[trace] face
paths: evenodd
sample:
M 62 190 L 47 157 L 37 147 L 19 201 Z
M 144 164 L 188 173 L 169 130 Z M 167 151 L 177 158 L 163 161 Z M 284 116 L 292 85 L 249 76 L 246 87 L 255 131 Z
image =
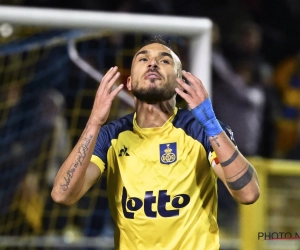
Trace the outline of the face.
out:
M 162 44 L 154 43 L 145 46 L 140 49 L 133 58 L 131 71 L 131 75 L 128 79 L 127 85 L 128 89 L 133 91 L 134 96 L 139 100 L 151 104 L 153 104 L 171 99 L 176 94 L 175 89 L 177 85 L 176 78 L 181 76 L 181 63 L 179 59 L 173 51 Z

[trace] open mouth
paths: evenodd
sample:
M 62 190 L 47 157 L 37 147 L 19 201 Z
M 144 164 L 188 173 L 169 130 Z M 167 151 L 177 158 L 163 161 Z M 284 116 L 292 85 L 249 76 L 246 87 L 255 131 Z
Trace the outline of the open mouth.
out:
M 161 80 L 161 77 L 158 73 L 154 72 L 149 72 L 145 74 L 145 79 L 157 79 Z

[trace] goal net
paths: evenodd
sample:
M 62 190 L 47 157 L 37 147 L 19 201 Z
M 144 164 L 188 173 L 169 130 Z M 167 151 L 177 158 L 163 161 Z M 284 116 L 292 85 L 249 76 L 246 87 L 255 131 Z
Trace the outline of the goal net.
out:
M 92 107 L 96 91 L 103 74 L 112 66 L 117 65 L 121 73 L 121 78 L 118 83 L 125 83 L 130 73 L 131 58 L 144 41 L 156 34 L 171 42 L 172 47 L 182 59 L 184 69 L 191 71 L 204 81 L 206 86 L 210 91 L 210 36 L 211 22 L 206 19 L 199 19 L 100 12 L 89 12 L 0 6 L 0 174 L 0 248 L 25 247 L 29 249 L 49 249 L 53 247 L 88 247 L 96 249 L 113 249 L 113 225 L 110 218 L 106 196 L 106 187 L 105 176 L 77 203 L 69 207 L 64 207 L 53 202 L 50 196 L 54 177 L 58 169 L 77 141 L 84 128 Z M 113 104 L 108 120 L 112 120 L 134 111 L 132 94 L 123 90 Z M 178 98 L 178 104 L 184 106 L 184 102 Z

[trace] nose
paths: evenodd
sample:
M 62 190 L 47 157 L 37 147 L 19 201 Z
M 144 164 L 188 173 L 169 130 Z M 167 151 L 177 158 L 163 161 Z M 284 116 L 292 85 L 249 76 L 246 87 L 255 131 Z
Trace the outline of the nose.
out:
M 149 60 L 148 68 L 151 69 L 156 69 L 158 66 L 156 61 L 153 57 L 153 59 Z

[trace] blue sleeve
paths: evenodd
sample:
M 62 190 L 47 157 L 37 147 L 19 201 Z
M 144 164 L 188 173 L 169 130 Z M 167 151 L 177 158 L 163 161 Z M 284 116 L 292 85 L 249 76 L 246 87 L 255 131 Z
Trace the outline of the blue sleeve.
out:
M 190 136 L 196 140 L 198 140 L 204 147 L 206 151 L 207 155 L 214 151 L 209 140 L 209 137 L 201 126 L 199 122 L 195 119 L 191 112 L 191 111 L 183 109 L 179 109 L 177 115 L 174 120 L 173 122 L 175 127 L 177 127 L 181 128 Z M 230 127 L 219 121 L 220 125 L 232 142 L 236 145 L 233 135 L 233 133 Z
M 127 130 L 132 130 L 133 124 L 133 115 L 135 114 L 129 114 L 117 120 L 111 122 L 101 128 L 99 133 L 97 139 L 93 154 L 101 159 L 105 165 L 106 167 L 107 163 L 107 153 L 109 149 L 111 146 L 111 142 L 113 139 L 117 139 L 119 134 L 124 131 Z
M 93 155 L 95 155 L 101 159 L 104 163 L 106 166 L 107 164 L 107 154 L 108 150 L 111 145 L 111 140 L 109 134 L 109 127 L 110 126 L 106 125 L 101 128 L 99 133 L 97 139 L 94 150 Z

